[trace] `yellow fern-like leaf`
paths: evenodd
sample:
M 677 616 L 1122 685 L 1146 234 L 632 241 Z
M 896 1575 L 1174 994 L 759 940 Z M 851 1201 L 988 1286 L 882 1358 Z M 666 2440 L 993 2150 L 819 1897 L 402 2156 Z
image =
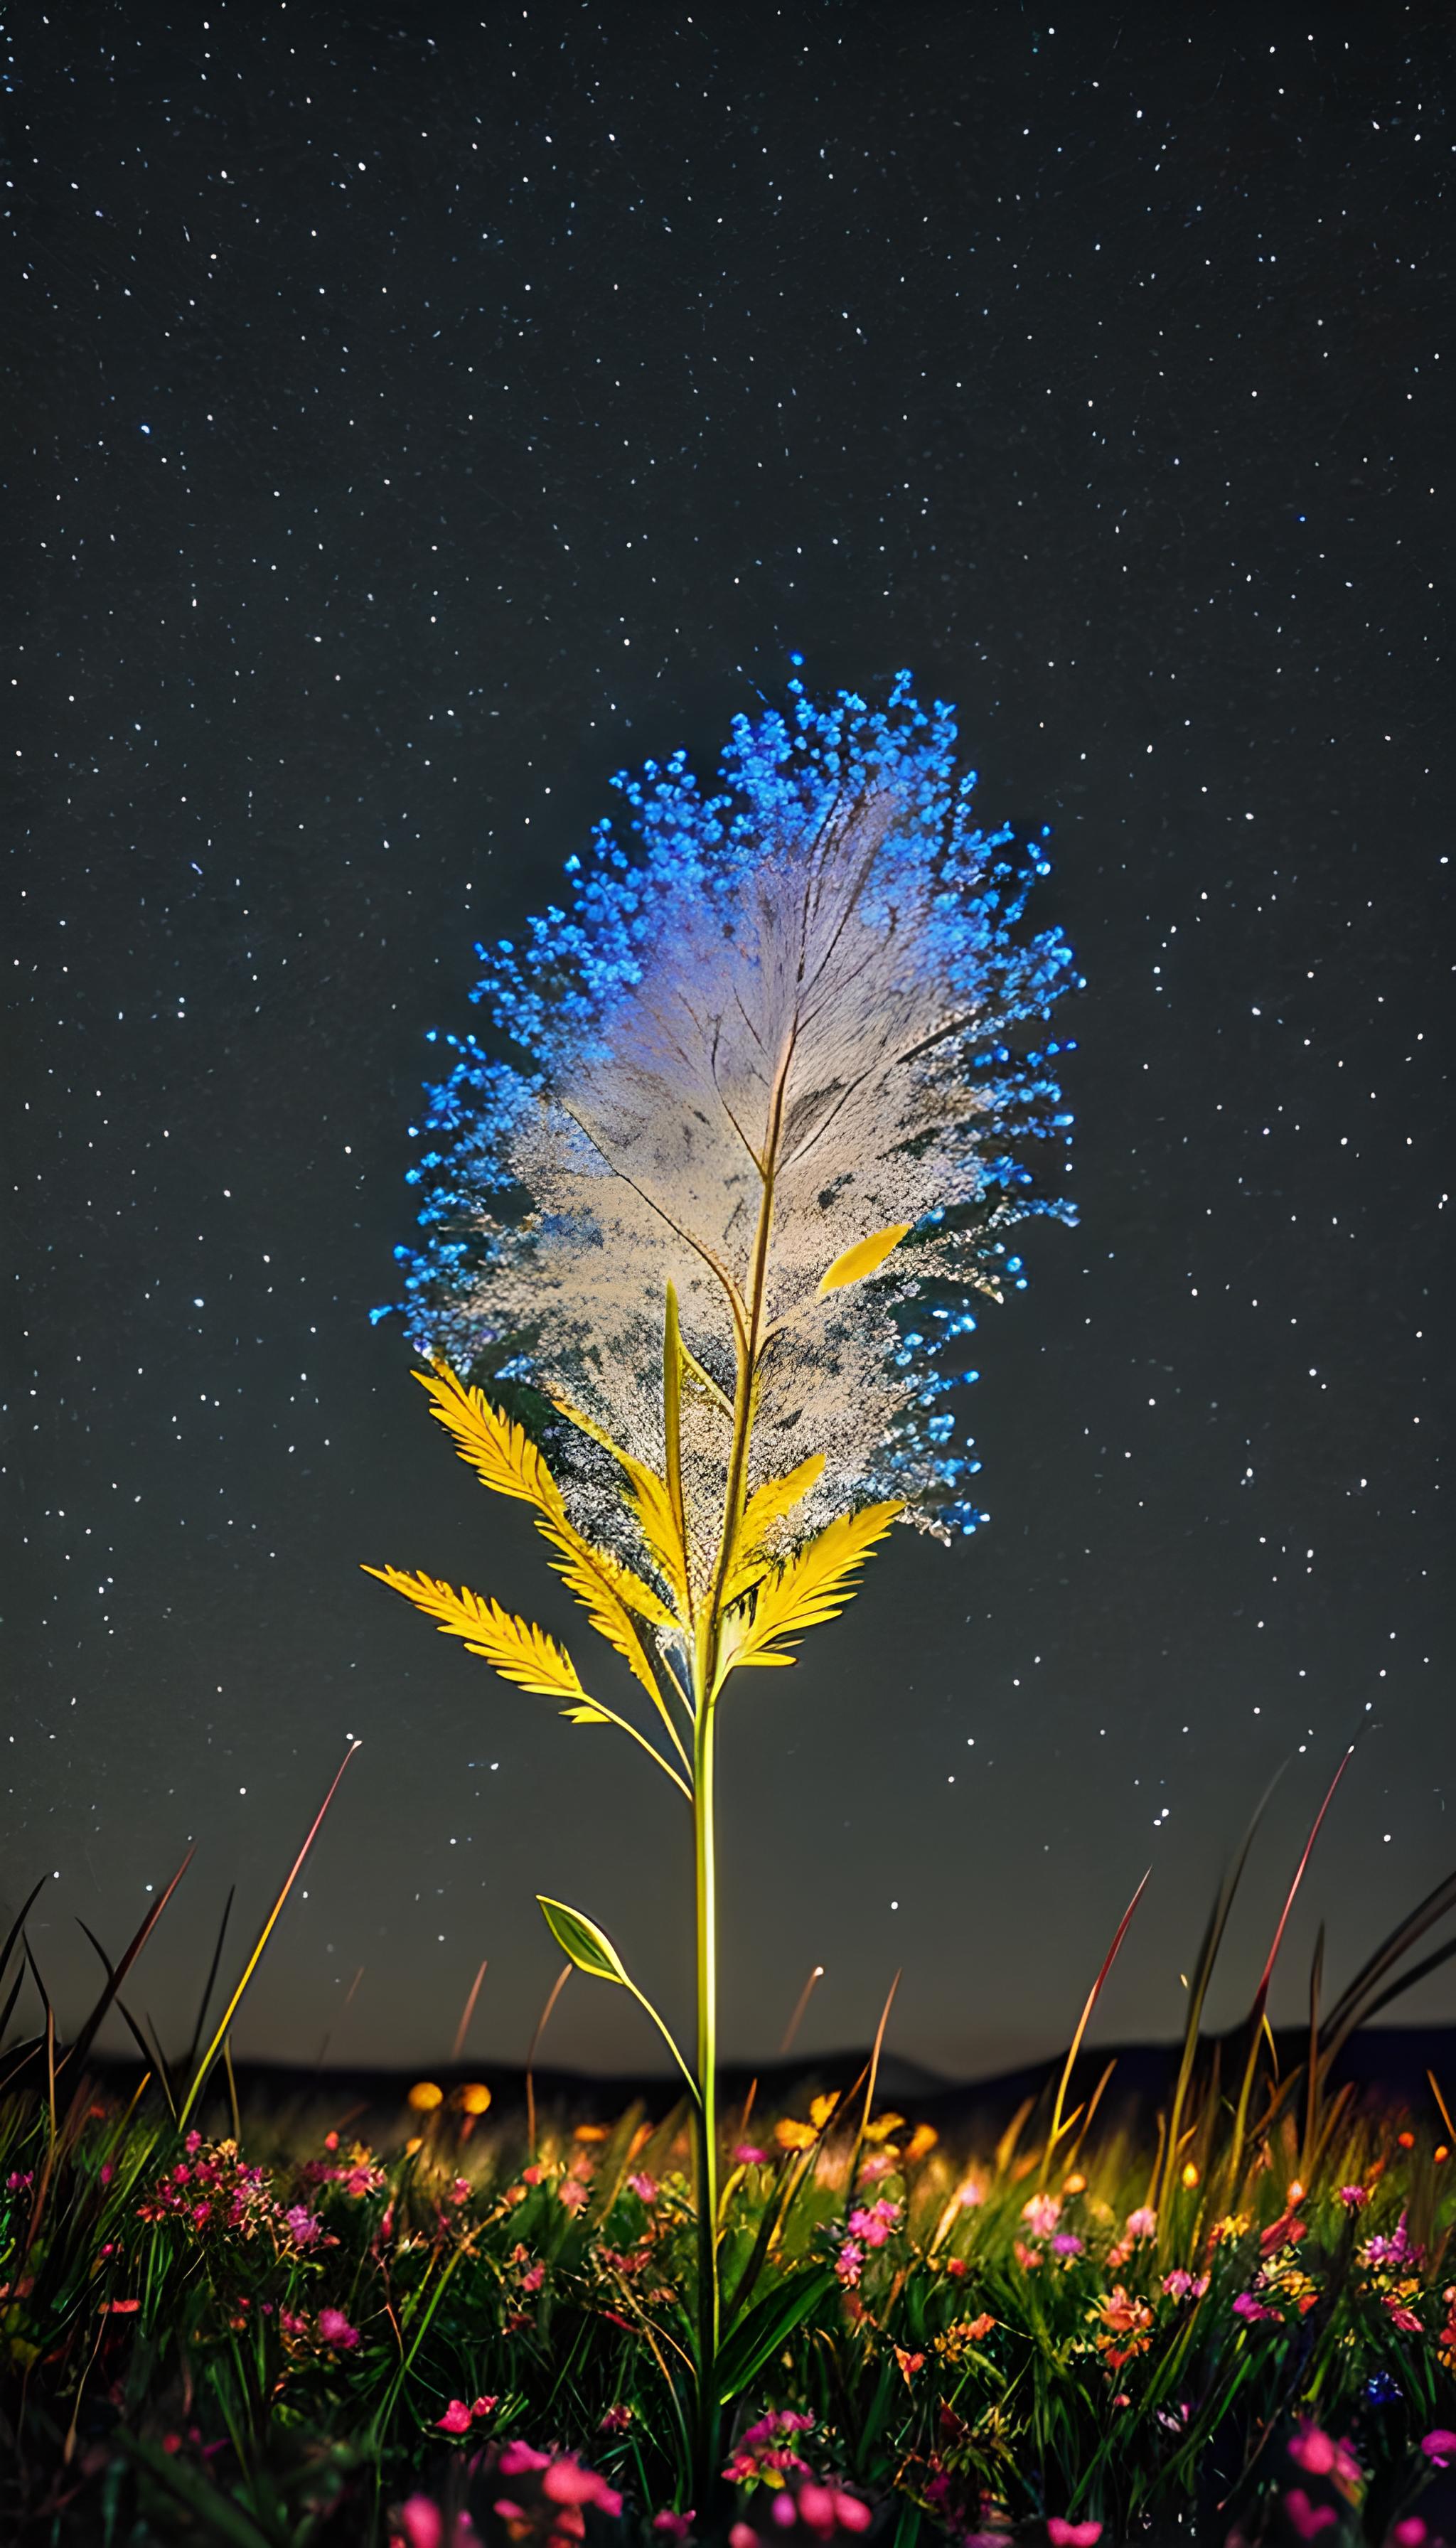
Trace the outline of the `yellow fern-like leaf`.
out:
M 646 1464 L 624 1449 L 605 1428 L 562 1397 L 552 1399 L 559 1412 L 613 1456 L 628 1481 L 633 1507 L 644 1543 L 670 1586 L 680 1618 L 686 1616 L 687 1587 L 684 1555 L 666 1483 Z
M 661 1711 L 662 1696 L 643 1650 L 633 1613 L 656 1626 L 674 1629 L 678 1623 L 656 1593 L 610 1553 L 586 1540 L 570 1523 L 551 1524 L 544 1520 L 538 1525 L 553 1549 L 552 1565 L 585 1610 L 592 1626 L 616 1649 Z
M 762 1547 L 766 1533 L 794 1507 L 817 1482 L 825 1466 L 824 1454 L 813 1454 L 781 1478 L 766 1481 L 748 1498 L 739 1530 L 735 1556 L 726 1581 L 723 1597 L 725 1607 L 742 1598 L 774 1567 L 774 1560 Z
M 766 1578 L 758 1588 L 752 1612 L 743 1611 L 727 1622 L 720 1652 L 719 1683 L 729 1670 L 749 1666 L 783 1666 L 795 1660 L 780 1644 L 835 1616 L 860 1587 L 851 1580 L 905 1506 L 893 1500 L 873 1504 L 857 1513 L 837 1517 L 786 1564 Z
M 569 1654 L 542 1627 L 507 1612 L 493 1598 L 483 1598 L 465 1587 L 457 1593 L 448 1583 L 394 1568 L 362 1570 L 385 1583 L 433 1617 L 441 1632 L 462 1637 L 470 1651 L 484 1657 L 501 1677 L 531 1691 L 592 1705 Z
M 458 1454 L 475 1468 L 487 1487 L 530 1503 L 543 1512 L 558 1516 L 564 1509 L 562 1494 L 541 1453 L 521 1426 L 486 1398 L 483 1392 L 462 1382 L 443 1362 L 433 1371 L 414 1374 L 431 1398 L 433 1414 L 453 1436 Z

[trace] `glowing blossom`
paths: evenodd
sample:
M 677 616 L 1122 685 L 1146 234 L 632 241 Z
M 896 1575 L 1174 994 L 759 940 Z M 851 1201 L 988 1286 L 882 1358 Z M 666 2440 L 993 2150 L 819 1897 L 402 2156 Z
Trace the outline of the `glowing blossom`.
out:
M 734 1304 L 749 1292 L 765 1167 L 774 1198 L 751 1486 L 822 1462 L 780 1532 L 784 1553 L 843 1513 L 882 1497 L 943 1537 L 976 1527 L 971 1451 L 954 1412 L 977 1294 L 1000 1298 L 1026 1281 L 1005 1233 L 1031 1214 L 1070 1219 L 1064 1200 L 1036 1193 L 1028 1141 L 1069 1138 L 1052 1065 L 1068 1045 L 1025 1034 L 1079 977 L 1059 931 L 1027 934 L 1022 918 L 1046 853 L 975 827 L 950 707 L 921 708 L 902 674 L 881 710 L 847 692 L 817 706 L 793 681 L 789 713 L 737 718 L 713 790 L 701 789 L 682 753 L 616 780 L 636 842 L 630 853 L 599 823 L 586 855 L 567 860 L 567 900 L 478 955 L 489 1039 L 447 1036 L 449 1074 L 427 1091 L 418 1166 L 420 1244 L 398 1249 L 410 1341 L 483 1382 L 522 1383 L 589 1419 L 553 1443 L 553 1464 L 579 1527 L 621 1533 L 621 1506 L 592 1427 L 664 1475 L 661 1358 L 664 1297 L 671 1282 L 703 1385 L 683 1410 L 682 1453 L 693 1572 L 711 1568 L 727 1484 L 720 1399 L 734 1388 Z M 870 1258 L 826 1290 L 825 1270 L 866 1246 Z

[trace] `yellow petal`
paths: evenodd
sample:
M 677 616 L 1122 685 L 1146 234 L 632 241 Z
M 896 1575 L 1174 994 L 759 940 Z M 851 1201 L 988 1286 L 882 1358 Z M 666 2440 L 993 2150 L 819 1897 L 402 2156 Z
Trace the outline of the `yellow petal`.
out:
M 837 1257 L 822 1277 L 817 1289 L 821 1297 L 865 1278 L 877 1270 L 912 1228 L 913 1223 L 889 1226 L 856 1242 Z

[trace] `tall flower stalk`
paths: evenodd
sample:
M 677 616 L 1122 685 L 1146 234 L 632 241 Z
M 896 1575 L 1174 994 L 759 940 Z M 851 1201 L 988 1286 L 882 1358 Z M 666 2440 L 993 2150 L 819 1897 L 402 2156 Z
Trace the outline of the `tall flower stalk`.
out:
M 649 1703 L 648 1723 L 586 1687 L 567 1649 L 538 1626 L 425 1575 L 370 1568 L 516 1684 L 554 1698 L 575 1724 L 612 1724 L 652 1759 L 690 1808 L 694 1837 L 696 2028 L 690 2063 L 596 1923 L 569 1905 L 538 1896 L 553 1934 L 579 1968 L 629 1989 L 656 2023 L 691 2090 L 696 2138 L 698 2487 L 712 2479 L 726 2371 L 718 2263 L 716 1741 L 719 1707 L 736 1672 L 791 1665 L 796 1640 L 852 1598 L 864 1561 L 899 1517 L 947 1539 L 977 1527 L 971 1452 L 955 1411 L 977 1301 L 1025 1281 L 1004 1234 L 1028 1214 L 1069 1211 L 1033 1187 L 1028 1142 L 1066 1135 L 1052 1064 L 1062 1046 L 1028 1031 L 1076 978 L 1062 936 L 1021 925 L 1045 852 L 975 828 L 950 708 L 921 709 L 902 675 L 881 710 L 847 692 L 817 706 L 794 681 L 789 711 L 737 720 L 713 794 L 701 792 L 682 755 L 616 781 L 630 809 L 631 852 L 599 824 L 587 857 L 569 859 L 570 902 L 529 923 L 528 944 L 478 948 L 489 1037 L 447 1038 L 453 1064 L 428 1094 L 420 1165 L 422 1244 L 402 1250 L 405 1313 L 435 1413 L 488 1486 L 530 1504 L 557 1570 Z

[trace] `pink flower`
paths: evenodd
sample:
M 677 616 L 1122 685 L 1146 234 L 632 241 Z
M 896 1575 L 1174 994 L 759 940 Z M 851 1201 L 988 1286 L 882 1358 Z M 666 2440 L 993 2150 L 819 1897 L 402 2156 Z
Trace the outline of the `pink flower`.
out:
M 1151 2237 L 1156 2231 L 1156 2215 L 1154 2209 L 1144 2206 L 1137 2209 L 1128 2216 L 1126 2224 L 1126 2234 L 1133 2238 Z
M 1069 2257 L 1083 2253 L 1084 2242 L 1071 2232 L 1058 2232 L 1052 2237 L 1050 2244 L 1052 2252 L 1058 2255 Z
M 505 2444 L 500 2455 L 498 2466 L 500 2475 L 510 2477 L 545 2470 L 550 2464 L 550 2454 L 535 2450 L 521 2439 L 513 2439 Z
M 425 2496 L 415 2495 L 408 2500 L 401 2509 L 400 2517 L 402 2533 L 408 2548 L 440 2548 L 443 2531 L 443 2517 L 439 2507 Z
M 520 2277 L 520 2289 L 526 2293 L 533 2293 L 539 2290 L 544 2282 L 545 2268 L 543 2263 L 537 2261 Z
M 858 2286 L 864 2261 L 864 2248 L 855 2238 L 847 2237 L 841 2245 L 835 2268 L 837 2278 L 846 2289 Z
M 110 2314 L 129 2315 L 138 2313 L 141 2305 L 139 2298 L 111 2300 L 106 2306 Z
M 1075 2524 L 1057 2516 L 1049 2516 L 1046 2523 L 1047 2537 L 1051 2548 L 1096 2548 L 1096 2542 L 1101 2538 L 1103 2525 L 1094 2519 Z
M 359 2331 L 352 2326 L 343 2313 L 335 2308 L 323 2308 L 318 2315 L 318 2332 L 322 2341 L 339 2351 L 347 2351 L 357 2346 L 360 2340 Z
M 1336 2440 L 1317 2425 L 1305 2419 L 1289 2443 L 1289 2454 L 1306 2473 L 1315 2476 L 1331 2476 L 1344 2488 L 1357 2488 L 1362 2481 L 1362 2473 L 1347 2444 Z
M 758 2534 L 748 2522 L 738 2521 L 731 2526 L 729 2534 L 729 2548 L 759 2548 Z
M 770 2154 L 766 2149 L 748 2142 L 743 2142 L 735 2146 L 732 2154 L 736 2163 L 746 2165 L 768 2162 Z
M 454 2397 L 436 2422 L 435 2429 L 451 2435 L 462 2435 L 470 2430 L 473 2412 L 463 2400 Z
M 589 2189 L 579 2178 L 568 2177 L 558 2186 L 558 2199 L 569 2212 L 576 2213 L 586 2206 L 589 2198 Z
M 1335 2507 L 1327 2504 L 1315 2505 L 1303 2489 L 1295 2488 L 1286 2493 L 1283 2500 L 1287 2516 L 1301 2538 L 1306 2541 L 1314 2540 L 1320 2532 L 1334 2524 L 1338 2517 Z
M 285 2216 L 286 2226 L 296 2245 L 303 2249 L 312 2245 L 318 2235 L 320 2224 L 318 2218 L 303 2205 L 298 2205 L 289 2210 Z
M 542 2493 L 553 2502 L 569 2506 L 594 2506 L 612 2518 L 620 2515 L 622 2499 L 596 2472 L 585 2468 L 573 2455 L 562 2455 L 551 2461 L 541 2477 Z
M 678 2512 L 670 2508 L 664 2508 L 653 2516 L 652 2528 L 679 2543 L 684 2543 L 690 2536 L 694 2514 L 691 2508 L 684 2512 Z
M 1437 2428 L 1426 2434 L 1419 2445 L 1421 2451 L 1437 2468 L 1444 2468 L 1456 2460 L 1456 2432 L 1442 2428 Z
M 1338 2199 L 1349 2211 L 1359 2210 L 1369 2199 L 1368 2190 L 1362 2185 L 1355 2182 L 1339 2187 L 1338 2192 Z
M 1197 2276 L 1183 2268 L 1174 2268 L 1163 2276 L 1161 2287 L 1165 2295 L 1179 2300 L 1191 2297 L 1200 2298 L 1208 2291 L 1209 2277 L 1207 2273 Z
M 628 2177 L 627 2182 L 630 2189 L 645 2205 L 653 2205 L 658 2201 L 660 2190 L 658 2182 L 646 2171 L 638 2171 Z
M 1023 2207 L 1022 2217 L 1035 2235 L 1047 2236 L 1055 2230 L 1060 2216 L 1061 2205 L 1058 2197 L 1047 2194 L 1034 2195 Z
M 1236 2295 L 1231 2304 L 1233 2313 L 1249 2323 L 1277 2320 L 1279 2314 L 1258 2301 L 1252 2293 L 1246 2292 Z
M 599 2430 L 610 2433 L 629 2429 L 633 2419 L 633 2410 L 629 2404 L 618 2402 L 608 2408 L 599 2420 Z
M 1422 2322 L 1414 2311 L 1388 2297 L 1384 2303 L 1392 2323 L 1400 2331 L 1417 2334 L 1422 2331 Z
M 1394 2524 L 1390 2537 L 1396 2548 L 1423 2548 L 1428 2536 L 1426 2523 L 1419 2515 L 1412 2515 Z
M 495 2395 L 478 2397 L 473 2403 L 470 2412 L 473 2419 L 489 2414 L 494 2412 L 499 2403 L 499 2397 Z
M 826 2541 L 839 2529 L 855 2532 L 865 2530 L 871 2517 L 869 2507 L 859 2499 L 834 2486 L 807 2480 L 799 2486 L 794 2502 L 798 2516 L 814 2537 Z
M 867 2246 L 876 2249 L 884 2245 L 893 2229 L 898 2225 L 899 2205 L 882 2198 L 868 2208 L 861 2206 L 851 2211 L 848 2224 L 850 2230 Z

